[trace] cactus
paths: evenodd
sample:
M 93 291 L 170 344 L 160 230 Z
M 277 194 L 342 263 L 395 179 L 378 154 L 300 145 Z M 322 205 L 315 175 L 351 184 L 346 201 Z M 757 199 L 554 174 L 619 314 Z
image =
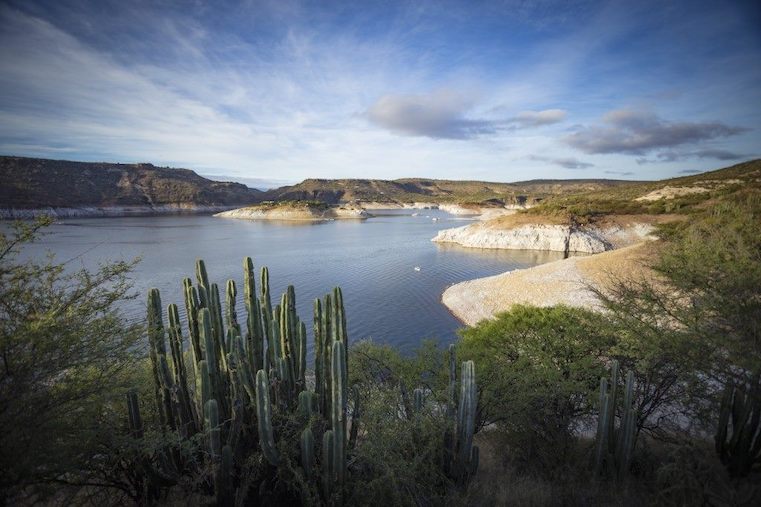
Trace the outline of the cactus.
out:
M 619 374 L 619 361 L 613 361 L 611 368 L 611 377 L 609 382 L 603 377 L 600 381 L 600 396 L 599 403 L 600 407 L 597 428 L 594 471 L 596 475 L 607 473 L 614 475 L 619 479 L 623 478 L 628 472 L 636 439 L 636 427 L 637 413 L 634 407 L 634 374 L 630 371 L 627 375 L 621 414 L 618 429 L 615 425 L 617 392 L 617 382 Z
M 346 467 L 346 409 L 347 405 L 346 396 L 346 389 L 347 375 L 345 347 L 341 341 L 335 341 L 332 347 L 331 374 L 333 381 L 331 392 L 331 426 L 334 436 L 333 442 L 334 446 L 333 456 L 334 464 L 333 468 L 336 473 L 338 487 L 343 487 L 345 481 Z
M 260 445 L 265 457 L 272 465 L 276 466 L 279 462 L 280 458 L 275 443 L 271 419 L 271 408 L 269 396 L 269 382 L 265 370 L 258 370 L 256 378 L 256 406 Z
M 313 433 L 309 427 L 306 427 L 303 431 L 300 438 L 301 458 L 301 464 L 307 479 L 312 478 L 315 458 L 314 451 L 315 446 Z
M 446 414 L 450 422 L 444 434 L 443 463 L 443 472 L 463 488 L 477 471 L 479 459 L 479 448 L 473 444 L 477 406 L 477 389 L 475 377 L 475 367 L 473 361 L 464 361 L 461 366 L 461 373 L 459 402 L 455 410 L 454 406 L 456 401 L 456 358 L 454 345 L 449 347 L 449 370 L 450 376 L 448 388 L 449 401 L 447 407 Z M 415 393 L 416 405 L 422 406 L 422 390 L 419 394 Z
M 327 500 L 331 497 L 333 490 L 333 485 L 335 480 L 334 459 L 335 446 L 334 443 L 334 435 L 332 430 L 328 430 L 323 433 L 322 454 L 321 464 L 322 466 L 322 471 L 323 493 Z
M 234 280 L 228 279 L 226 285 L 226 318 L 227 328 L 240 334 L 240 325 L 238 324 L 236 308 L 237 288 Z
M 476 472 L 478 464 L 478 447 L 473 445 L 473 438 L 475 430 L 475 420 L 477 408 L 477 390 L 475 380 L 475 369 L 473 361 L 464 361 L 461 367 L 461 387 L 457 418 L 456 443 L 455 451 L 460 469 L 458 473 L 462 482 L 466 482 Z
M 130 390 L 127 395 L 128 413 L 128 419 L 130 431 L 134 438 L 142 438 L 144 433 L 143 430 L 143 424 L 140 411 L 137 392 L 134 390 Z
M 757 376 L 752 382 L 750 389 L 746 386 L 737 387 L 733 382 L 729 382 L 724 391 L 720 407 L 717 431 L 715 437 L 715 446 L 717 454 L 727 469 L 731 477 L 746 477 L 761 464 L 761 384 Z
M 262 267 L 259 299 L 255 283 L 253 260 L 245 258 L 243 264 L 243 300 L 246 313 L 245 324 L 241 327 L 236 310 L 237 287 L 233 280 L 227 280 L 223 314 L 217 284 L 210 282 L 204 261 L 196 261 L 196 287 L 188 277 L 182 284 L 195 385 L 189 385 L 183 348 L 183 336 L 178 308 L 173 304 L 167 305 L 168 327 L 164 328 L 159 292 L 153 288 L 148 294 L 148 336 L 160 426 L 165 431 L 178 430 L 179 438 L 186 439 L 201 431 L 206 439 L 205 461 L 213 472 L 213 483 L 218 505 L 245 501 L 246 490 L 235 490 L 242 478 L 237 475 L 253 452 L 278 470 L 265 467 L 272 474 L 290 473 L 289 454 L 282 454 L 286 446 L 299 447 L 304 474 L 298 478 L 300 497 L 309 499 L 321 480 L 326 502 L 341 501 L 347 476 L 347 449 L 356 446 L 360 411 L 359 389 L 355 386 L 350 433 L 348 437 L 347 386 L 348 339 L 342 292 L 336 287 L 314 305 L 315 372 L 316 380 L 314 392 L 306 389 L 307 365 L 307 326 L 296 314 L 296 291 L 290 285 L 274 310 L 271 304 L 268 269 Z M 187 450 L 173 443 L 168 453 L 161 452 L 146 460 L 150 473 L 178 476 L 179 471 L 205 460 L 197 458 L 179 461 Z M 144 434 L 136 395 L 127 398 L 130 431 L 135 437 Z M 300 438 L 282 439 L 292 430 L 293 415 L 302 424 Z M 315 439 L 323 442 L 321 457 L 316 456 Z M 167 333 L 171 356 L 166 353 Z M 161 460 L 158 467 L 152 467 L 151 461 Z
M 264 333 L 262 327 L 262 318 L 260 305 L 256 293 L 255 279 L 253 261 L 249 256 L 244 259 L 244 301 L 247 314 L 246 324 L 247 334 L 246 343 L 247 357 L 249 364 L 254 372 L 264 368 Z

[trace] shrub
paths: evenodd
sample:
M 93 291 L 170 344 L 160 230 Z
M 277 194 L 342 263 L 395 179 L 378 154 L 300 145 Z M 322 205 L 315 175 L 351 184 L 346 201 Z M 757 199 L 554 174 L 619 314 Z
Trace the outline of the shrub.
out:
M 579 418 L 593 412 L 600 377 L 605 373 L 603 360 L 614 341 L 604 318 L 589 311 L 562 306 L 547 308 L 516 306 L 510 311 L 463 331 L 457 353 L 464 359 L 473 359 L 479 366 L 481 424 L 494 424 L 505 430 L 515 457 L 544 471 L 549 471 L 561 464 L 570 449 Z

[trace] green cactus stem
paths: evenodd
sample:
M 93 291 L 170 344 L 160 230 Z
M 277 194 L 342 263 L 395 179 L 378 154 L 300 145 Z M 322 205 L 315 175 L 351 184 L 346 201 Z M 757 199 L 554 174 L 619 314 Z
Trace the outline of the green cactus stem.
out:
M 345 483 L 346 467 L 346 410 L 347 406 L 346 387 L 347 377 L 346 358 L 344 344 L 340 341 L 335 341 L 332 347 L 331 374 L 333 382 L 332 386 L 331 409 L 331 428 L 334 435 L 333 468 L 336 474 L 338 486 L 342 488 Z
M 263 370 L 258 370 L 256 377 L 256 407 L 260 446 L 265 457 L 271 465 L 277 466 L 280 460 L 280 456 L 275 444 L 271 418 L 271 407 L 269 395 L 269 383 L 267 373 Z
M 315 460 L 315 448 L 314 437 L 311 429 L 308 427 L 303 430 L 300 437 L 301 459 L 301 464 L 306 478 L 308 479 L 312 477 L 314 473 L 313 469 Z
M 144 432 L 142 419 L 139 406 L 138 395 L 136 390 L 132 389 L 127 393 L 128 415 L 128 419 L 130 431 L 133 437 L 139 439 L 143 438 Z
M 611 367 L 611 376 L 609 381 L 602 377 L 600 383 L 599 410 L 596 441 L 594 470 L 597 475 L 607 473 L 621 479 L 627 474 L 630 467 L 631 458 L 636 441 L 636 429 L 637 413 L 634 407 L 634 375 L 631 371 L 627 374 L 619 426 L 615 427 L 617 390 L 618 390 L 619 365 L 618 361 L 613 361 Z

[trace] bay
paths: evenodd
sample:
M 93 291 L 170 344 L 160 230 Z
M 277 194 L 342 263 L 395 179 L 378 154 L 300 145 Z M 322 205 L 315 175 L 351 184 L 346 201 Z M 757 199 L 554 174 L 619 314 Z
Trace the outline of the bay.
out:
M 24 256 L 41 257 L 50 251 L 71 270 L 82 268 L 94 269 L 102 262 L 141 258 L 132 275 L 137 299 L 120 303 L 123 311 L 131 321 L 143 320 L 145 313 L 145 295 L 150 287 L 160 288 L 163 304 L 176 303 L 183 314 L 182 279 L 189 275 L 195 284 L 194 268 L 197 257 L 205 260 L 211 281 L 219 284 L 224 299 L 224 282 L 231 277 L 238 285 L 238 315 L 245 316 L 242 301 L 242 258 L 252 256 L 258 273 L 260 266 L 269 267 L 273 304 L 290 283 L 296 288 L 298 314 L 307 322 L 310 335 L 313 300 L 339 285 L 343 290 L 350 340 L 371 339 L 376 342 L 390 344 L 408 354 L 428 337 L 444 344 L 454 341 L 461 325 L 441 302 L 441 295 L 447 286 L 462 281 L 524 268 L 562 258 L 562 253 L 551 252 L 466 249 L 458 246 L 437 244 L 430 241 L 440 229 L 465 225 L 467 221 L 438 210 L 384 210 L 373 212 L 375 216 L 364 221 L 340 220 L 319 223 L 254 221 L 217 218 L 206 215 L 184 215 L 112 218 L 66 219 L 52 226 L 42 240 L 26 249 Z

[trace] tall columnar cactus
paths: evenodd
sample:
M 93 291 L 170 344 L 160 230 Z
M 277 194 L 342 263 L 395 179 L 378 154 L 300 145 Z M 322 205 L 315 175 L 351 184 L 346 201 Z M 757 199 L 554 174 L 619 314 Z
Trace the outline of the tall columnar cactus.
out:
M 450 422 L 444 433 L 443 464 L 443 470 L 446 475 L 454 480 L 458 485 L 463 486 L 474 476 L 477 471 L 479 459 L 479 448 L 473 444 L 477 407 L 477 389 L 475 377 L 475 369 L 473 361 L 462 362 L 461 369 L 460 390 L 458 399 L 456 387 L 457 383 L 456 354 L 454 344 L 449 349 L 449 370 L 448 401 L 446 414 Z M 422 390 L 420 395 L 416 394 L 416 404 L 422 405 L 422 401 L 417 401 L 418 396 L 422 397 Z
M 739 387 L 732 382 L 727 385 L 721 402 L 717 432 L 715 436 L 715 447 L 718 455 L 732 477 L 746 477 L 755 469 L 761 467 L 761 380 L 757 376 L 751 383 L 750 387 L 745 386 Z
M 237 286 L 231 279 L 226 284 L 224 314 L 217 284 L 210 282 L 204 261 L 196 262 L 196 287 L 188 277 L 182 281 L 189 340 L 188 360 L 192 363 L 194 384 L 186 370 L 182 328 L 178 308 L 173 303 L 167 307 L 168 327 L 164 328 L 160 295 L 155 289 L 148 293 L 148 335 L 160 424 L 164 431 L 176 431 L 182 439 L 202 431 L 207 443 L 209 468 L 214 471 L 214 486 L 218 504 L 231 504 L 237 495 L 235 488 L 243 460 L 258 452 L 271 466 L 284 470 L 281 450 L 288 446 L 300 447 L 303 477 L 297 478 L 302 493 L 318 491 L 317 482 L 322 481 L 325 502 L 341 501 L 347 476 L 347 451 L 356 444 L 359 418 L 359 390 L 355 387 L 350 437 L 347 413 L 347 334 L 342 292 L 337 287 L 326 295 L 324 302 L 317 300 L 314 308 L 315 392 L 306 389 L 307 365 L 307 326 L 296 314 L 296 291 L 290 285 L 276 308 L 272 309 L 267 268 L 262 269 L 260 291 L 258 299 L 252 259 L 246 258 L 243 263 L 243 299 L 247 316 L 242 327 L 236 312 Z M 137 435 L 143 432 L 136 396 L 129 396 L 128 401 L 131 433 Z M 199 460 L 180 461 L 180 447 L 176 446 L 167 454 L 161 454 L 162 466 L 166 461 L 175 472 Z M 290 441 L 278 441 L 293 430 L 286 421 L 293 421 L 293 414 L 301 422 L 301 433 Z M 323 442 L 321 459 L 316 456 L 315 440 Z M 171 356 L 166 351 L 167 333 Z
M 237 288 L 234 280 L 228 279 L 226 285 L 226 324 L 228 329 L 235 331 L 238 335 L 241 332 L 237 317 L 236 305 L 237 301 Z
M 172 360 L 172 364 L 174 375 L 173 379 L 176 392 L 177 402 L 182 433 L 186 436 L 190 436 L 196 433 L 198 428 L 192 402 L 192 396 L 188 386 L 188 382 L 183 351 L 183 343 L 181 325 L 178 310 L 175 304 L 168 305 L 169 327 L 169 332 Z
M 628 473 L 636 438 L 636 427 L 637 413 L 634 407 L 634 374 L 630 371 L 627 375 L 619 425 L 615 426 L 619 369 L 618 361 L 613 361 L 611 368 L 611 377 L 609 383 L 605 378 L 601 378 L 600 385 L 599 413 L 596 438 L 595 461 L 595 474 L 607 473 L 620 479 Z
M 243 262 L 244 272 L 244 302 L 247 314 L 246 325 L 247 336 L 246 337 L 246 343 L 247 359 L 254 372 L 264 368 L 264 341 L 265 339 L 262 324 L 262 318 L 260 305 L 256 293 L 255 277 L 253 261 L 250 257 L 246 257 Z
M 161 370 L 161 358 L 166 359 L 166 348 L 160 294 L 158 289 L 149 289 L 148 298 L 148 312 L 147 319 L 149 346 L 149 354 L 151 361 L 159 419 L 164 428 L 173 430 L 176 428 L 172 401 L 171 388 L 164 379 Z
M 477 407 L 477 390 L 475 378 L 475 369 L 473 361 L 464 361 L 461 367 L 461 384 L 457 418 L 455 455 L 458 463 L 456 468 L 458 477 L 462 482 L 465 482 L 477 472 L 479 454 L 479 448 L 473 445 L 473 439 L 475 431 L 475 422 Z
M 333 453 L 334 467 L 339 488 L 344 487 L 346 471 L 346 427 L 347 391 L 346 387 L 347 377 L 346 357 L 344 344 L 340 341 L 335 341 L 332 346 L 331 375 L 333 380 L 331 391 L 331 427 L 334 437 L 333 442 L 334 448 Z

